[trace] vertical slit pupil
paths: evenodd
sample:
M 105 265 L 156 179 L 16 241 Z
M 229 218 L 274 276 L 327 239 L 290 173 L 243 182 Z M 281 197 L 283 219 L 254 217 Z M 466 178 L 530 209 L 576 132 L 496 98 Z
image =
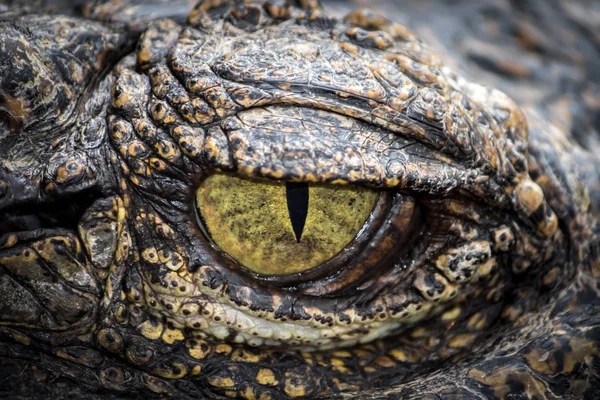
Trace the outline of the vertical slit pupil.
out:
M 300 243 L 308 212 L 309 194 L 309 190 L 308 183 L 301 182 L 297 183 L 293 182 L 286 182 L 286 196 L 288 212 L 297 243 Z

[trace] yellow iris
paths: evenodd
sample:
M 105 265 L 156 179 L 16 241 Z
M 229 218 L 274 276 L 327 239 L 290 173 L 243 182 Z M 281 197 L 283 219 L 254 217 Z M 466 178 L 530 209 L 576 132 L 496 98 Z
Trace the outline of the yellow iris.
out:
M 363 187 L 312 184 L 308 186 L 309 199 L 305 222 L 300 241 L 294 231 L 288 210 L 285 182 L 241 178 L 230 174 L 218 173 L 210 176 L 203 181 L 197 192 L 197 206 L 209 234 L 220 249 L 228 254 L 249 270 L 262 275 L 282 276 L 310 270 L 333 257 L 352 241 L 366 221 L 378 198 L 378 192 Z

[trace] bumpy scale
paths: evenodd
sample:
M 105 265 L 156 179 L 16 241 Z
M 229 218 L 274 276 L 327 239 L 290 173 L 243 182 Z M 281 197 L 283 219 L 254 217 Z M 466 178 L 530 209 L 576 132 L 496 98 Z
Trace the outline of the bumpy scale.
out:
M 505 398 L 520 392 L 532 398 L 594 398 L 600 389 L 597 211 L 597 160 L 569 135 L 533 112 L 526 114 L 504 93 L 475 84 L 456 74 L 408 29 L 364 9 L 340 19 L 328 16 L 315 1 L 227 2 L 201 1 L 186 18 L 159 18 L 151 5 L 114 2 L 83 7 L 86 18 L 62 15 L 35 16 L 26 7 L 6 12 L 11 19 L 0 21 L 0 302 L 0 393 L 39 397 L 124 395 L 187 398 L 224 397 L 245 399 L 446 397 Z M 198 219 L 196 192 L 205 179 L 219 173 L 289 182 L 363 187 L 382 192 L 360 235 L 344 250 L 313 272 L 292 271 L 305 281 L 252 275 L 211 241 Z

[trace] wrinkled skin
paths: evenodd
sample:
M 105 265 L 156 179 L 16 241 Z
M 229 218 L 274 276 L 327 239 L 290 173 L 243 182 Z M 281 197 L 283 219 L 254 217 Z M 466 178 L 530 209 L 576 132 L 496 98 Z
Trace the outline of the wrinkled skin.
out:
M 71 8 L 57 0 L 28 7 L 6 6 L 0 39 L 0 394 L 12 397 L 59 398 L 70 395 L 100 398 L 343 398 L 598 398 L 600 394 L 600 320 L 597 212 L 599 206 L 596 143 L 598 112 L 598 20 L 582 18 L 575 5 L 564 21 L 549 11 L 538 16 L 537 27 L 522 18 L 514 31 L 523 47 L 504 45 L 525 57 L 524 67 L 498 56 L 493 34 L 466 37 L 466 62 L 452 46 L 461 26 L 439 27 L 439 56 L 405 27 L 360 9 L 339 20 L 329 16 L 314 2 L 233 5 L 216 1 L 200 3 L 184 18 L 191 7 L 187 2 L 140 4 L 121 2 Z M 201 229 L 194 203 L 196 189 L 206 177 L 222 171 L 250 178 L 370 187 L 384 193 L 361 235 L 320 274 L 300 274 L 292 280 L 269 279 L 251 274 L 216 247 Z M 586 38 L 567 49 L 538 34 L 549 26 L 572 27 L 574 36 Z M 502 92 L 471 82 L 455 72 L 463 63 L 468 74 L 514 94 L 522 108 Z M 414 14 L 413 24 L 431 13 L 426 4 Z M 63 14 L 34 15 L 37 6 Z

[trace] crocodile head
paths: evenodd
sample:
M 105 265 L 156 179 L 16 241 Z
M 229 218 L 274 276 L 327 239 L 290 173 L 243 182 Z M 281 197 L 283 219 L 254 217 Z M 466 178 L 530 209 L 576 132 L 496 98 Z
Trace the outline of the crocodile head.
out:
M 428 47 L 404 27 L 365 11 L 352 12 L 342 21 L 328 16 L 313 2 L 231 5 L 217 1 L 198 4 L 183 25 L 167 19 L 151 22 L 139 36 L 120 25 L 59 16 L 25 16 L 4 25 L 0 35 L 0 128 L 0 369 L 12 393 L 204 397 L 222 396 L 252 399 L 342 396 L 476 396 L 504 398 L 523 391 L 536 398 L 593 396 L 599 385 L 598 276 L 595 204 L 587 186 L 596 184 L 595 174 L 581 169 L 597 161 L 557 128 L 532 114 L 528 116 L 502 92 L 467 81 L 444 65 Z

